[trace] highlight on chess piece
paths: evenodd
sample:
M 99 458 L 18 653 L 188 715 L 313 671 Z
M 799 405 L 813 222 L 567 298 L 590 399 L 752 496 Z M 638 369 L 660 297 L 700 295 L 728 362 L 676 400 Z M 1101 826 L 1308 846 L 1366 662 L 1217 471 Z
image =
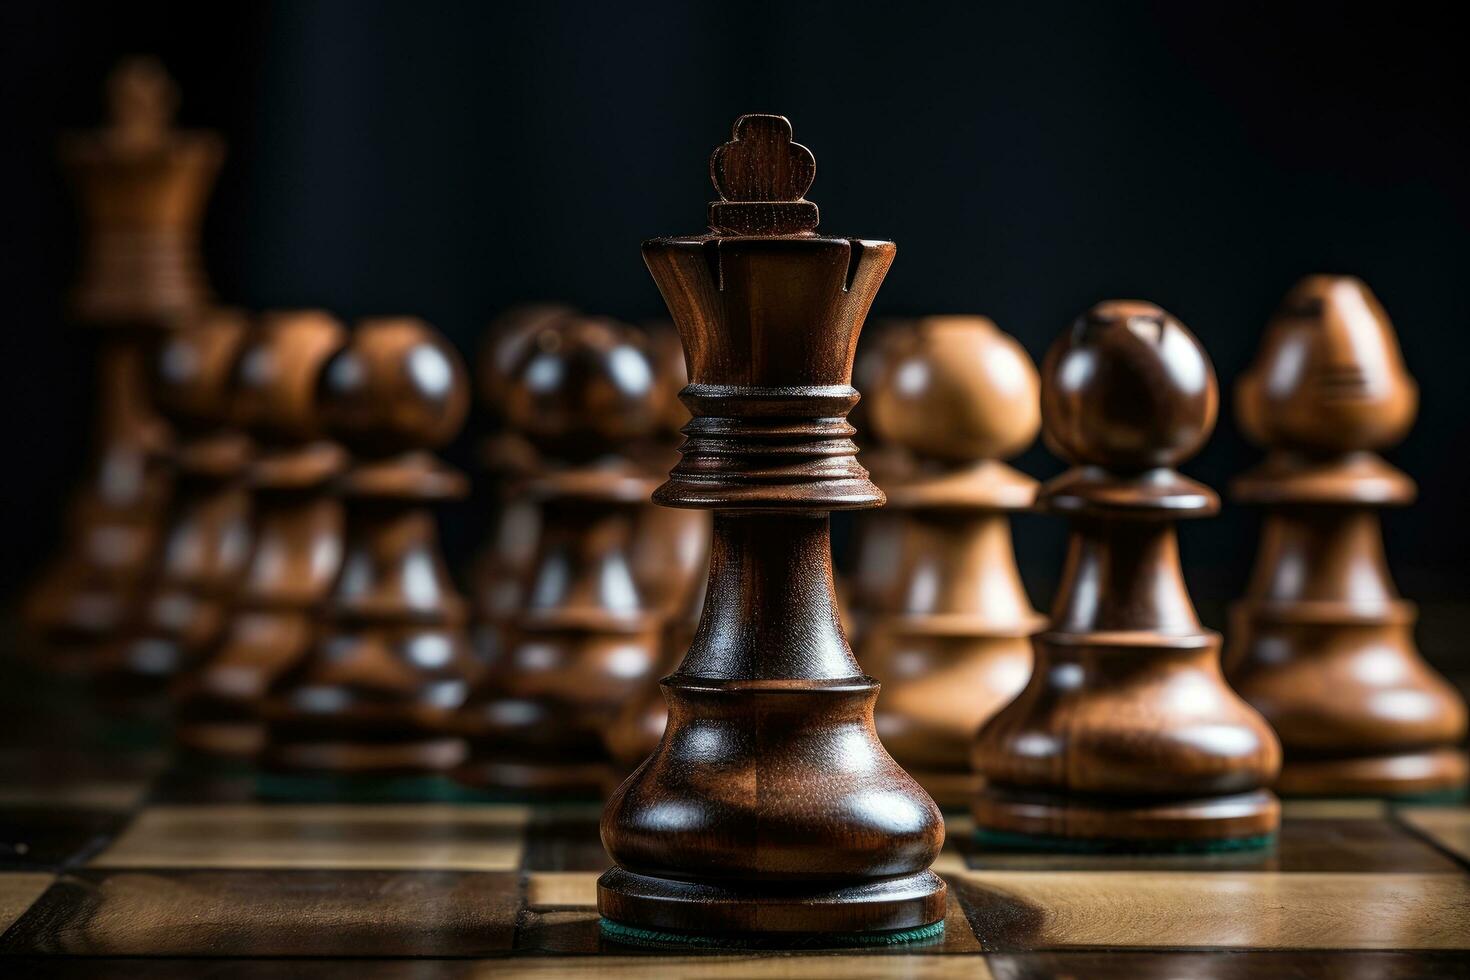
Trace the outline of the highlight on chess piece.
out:
M 858 398 L 850 383 L 854 348 L 862 322 L 897 249 L 893 243 L 818 236 L 818 207 L 803 197 L 815 173 L 814 159 L 781 116 L 747 115 L 736 120 L 732 141 L 714 151 L 710 171 L 720 198 L 709 206 L 710 234 L 646 241 L 642 252 L 675 321 L 687 353 L 691 380 L 681 397 L 692 412 L 680 461 L 654 496 L 661 504 L 714 510 L 714 533 L 704 613 L 687 656 L 665 683 L 669 722 L 656 752 L 613 794 L 602 815 L 601 837 L 616 866 L 598 880 L 603 933 L 616 941 L 651 944 L 800 943 L 819 933 L 823 944 L 901 942 L 940 934 L 947 887 L 929 868 L 944 841 L 939 808 L 884 750 L 872 723 L 878 684 L 860 671 L 839 626 L 831 567 L 829 512 L 881 505 L 884 497 L 859 464 L 846 415 Z
M 464 496 L 467 480 L 430 454 L 457 434 L 467 412 L 468 384 L 460 357 L 438 333 L 414 318 L 382 318 L 360 321 L 346 346 L 331 356 L 322 369 L 318 396 L 329 436 L 347 447 L 353 462 L 339 482 L 346 508 L 346 537 L 340 572 L 321 612 L 321 633 L 314 647 L 275 684 L 267 698 L 268 737 L 260 789 L 265 796 L 385 799 L 451 796 L 447 773 L 464 760 L 464 743 L 449 727 L 478 672 L 466 631 L 466 605 L 450 580 L 440 549 L 432 505 Z
M 1387 314 L 1366 284 L 1353 277 L 1315 275 L 1296 284 L 1269 325 L 1257 360 L 1238 384 L 1236 409 L 1243 431 L 1269 453 L 1264 461 L 1233 484 L 1236 499 L 1265 508 L 1260 547 L 1247 593 L 1234 607 L 1228 665 L 1231 683 L 1274 725 L 1286 754 L 1277 787 L 1284 794 L 1410 796 L 1462 791 L 1466 781 L 1466 706 L 1460 695 L 1422 660 L 1414 641 L 1415 606 L 1400 596 L 1389 571 L 1379 517 L 1381 507 L 1409 505 L 1417 494 L 1414 481 L 1375 452 L 1401 441 L 1414 421 L 1418 397 Z
M 316 390 L 322 365 L 346 343 L 346 330 L 335 318 L 318 311 L 266 313 L 238 359 L 233 383 L 240 419 L 256 448 L 247 479 L 251 499 L 253 547 L 243 579 L 235 593 L 223 636 L 195 668 L 184 670 L 172 687 L 175 741 L 185 749 L 202 755 L 249 761 L 264 749 L 266 731 L 261 708 L 272 685 L 304 657 L 317 638 L 318 613 L 339 571 L 343 548 L 343 508 L 334 484 L 347 464 L 346 452 L 327 438 Z
M 158 556 L 160 529 L 169 496 L 168 427 L 152 407 L 148 390 L 147 350 L 169 331 L 197 319 L 211 300 L 198 247 L 204 207 L 224 157 L 224 144 L 216 133 L 181 131 L 170 126 L 179 95 L 161 65 L 150 57 L 124 60 L 107 80 L 110 123 L 98 132 L 72 134 L 63 140 L 59 153 L 76 191 L 82 216 L 82 265 L 69 302 L 73 319 L 96 332 L 98 405 L 87 475 L 69 507 L 63 548 L 28 596 L 24 613 L 28 628 L 40 639 L 46 664 L 85 677 L 92 669 L 99 644 L 111 644 L 137 608 Z
M 1182 576 L 1175 521 L 1216 513 L 1219 498 L 1209 489 L 1172 469 L 1199 450 L 1215 425 L 1218 401 L 1214 372 L 1200 344 L 1177 319 L 1151 303 L 1109 300 L 1088 310 L 1051 346 L 1042 368 L 1042 417 L 1045 442 L 1073 468 L 1041 487 L 1037 506 L 1072 520 L 1069 546 L 1049 628 L 1034 638 L 1035 666 L 1025 690 L 980 730 L 972 758 L 985 783 L 972 808 L 982 839 L 997 843 L 1093 850 L 1210 850 L 1266 845 L 1279 825 L 1280 804 L 1268 789 L 1280 766 L 1280 744 L 1264 720 L 1226 685 L 1220 669 L 1220 635 L 1201 626 Z
M 646 603 L 634 572 L 631 553 L 636 514 L 657 483 L 652 473 L 625 452 L 652 431 L 661 393 L 644 340 L 632 327 L 602 318 L 569 315 L 541 323 L 529 338 L 523 356 L 510 372 L 505 409 L 512 431 L 529 441 L 542 464 L 522 488 L 541 511 L 541 531 L 519 608 L 510 619 L 505 650 L 491 666 L 456 719 L 470 744 L 470 759 L 455 772 L 461 783 L 490 796 L 600 798 L 608 783 L 611 763 L 602 737 L 618 711 L 657 665 L 660 613 Z
M 881 485 L 889 501 L 884 509 L 897 518 L 899 547 L 893 598 L 868 621 L 859 652 L 861 666 L 883 685 L 876 709 L 877 730 L 887 750 L 943 807 L 967 807 L 979 787 L 970 765 L 971 746 L 980 725 L 1016 695 L 1030 677 L 1032 636 L 1045 622 L 1032 607 L 1020 579 L 1011 538 L 1009 513 L 1031 507 L 1037 483 L 1001 461 L 1030 445 L 1041 426 L 1037 372 L 1023 348 L 984 317 L 947 316 L 916 320 L 893 347 L 866 397 L 875 430 L 885 443 L 908 453 L 914 465 Z

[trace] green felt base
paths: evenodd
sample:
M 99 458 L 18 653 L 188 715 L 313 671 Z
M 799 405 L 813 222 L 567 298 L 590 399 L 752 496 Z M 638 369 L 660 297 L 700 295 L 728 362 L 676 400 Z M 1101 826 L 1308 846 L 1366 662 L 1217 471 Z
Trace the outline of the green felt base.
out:
M 822 949 L 903 945 L 935 939 L 944 934 L 944 921 L 908 929 L 850 933 L 750 933 L 692 933 L 643 929 L 600 918 L 601 933 L 607 938 L 620 943 L 651 948 L 673 948 L 684 947 L 742 949 Z
M 413 802 L 454 802 L 460 799 L 461 789 L 445 776 L 438 774 L 385 777 L 289 774 L 264 771 L 256 776 L 256 795 L 262 799 L 286 802 L 408 803 Z
M 976 828 L 975 839 L 978 845 L 986 848 L 1038 852 L 1090 854 L 1203 854 L 1265 849 L 1275 846 L 1276 834 L 1234 838 L 1191 840 L 1147 840 L 1074 838 L 1044 835 L 1032 835 L 981 828 Z

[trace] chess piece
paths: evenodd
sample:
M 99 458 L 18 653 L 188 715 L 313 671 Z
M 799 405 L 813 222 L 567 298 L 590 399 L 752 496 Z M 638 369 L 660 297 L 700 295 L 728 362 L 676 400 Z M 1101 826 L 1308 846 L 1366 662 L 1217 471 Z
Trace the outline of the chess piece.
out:
M 216 310 L 166 338 L 154 359 L 153 401 L 164 413 L 175 434 L 172 493 L 164 525 L 160 561 L 127 625 L 113 641 L 100 645 L 91 670 L 107 698 L 157 694 L 182 669 L 197 661 L 219 639 L 251 550 L 250 500 L 245 477 L 251 454 L 249 440 L 240 429 L 232 379 L 251 327 L 246 317 L 236 311 Z
M 1035 667 L 1026 688 L 980 730 L 972 759 L 985 784 L 973 807 L 978 828 L 991 839 L 1083 849 L 1213 849 L 1265 844 L 1279 825 L 1279 803 L 1267 789 L 1279 769 L 1280 747 L 1265 721 L 1226 685 L 1221 675 L 1218 634 L 1201 627 L 1183 580 L 1174 521 L 1217 512 L 1215 493 L 1172 469 L 1201 447 L 1215 424 L 1218 396 L 1213 370 L 1197 340 L 1172 316 L 1150 303 L 1112 300 L 1093 307 L 1053 344 L 1042 367 L 1042 415 L 1045 440 L 1073 468 L 1040 489 L 1038 507 L 1072 519 L 1067 557 L 1047 630 L 1034 637 Z
M 1028 600 L 1017 569 L 1010 533 L 1009 512 L 1031 507 L 1037 483 L 1000 461 L 1023 450 L 1036 436 L 1040 423 L 1037 374 L 1022 347 L 983 317 L 931 317 L 916 322 L 905 343 L 892 350 L 868 397 L 874 427 L 885 442 L 909 453 L 916 463 L 905 475 L 881 485 L 888 498 L 886 509 L 900 520 L 895 598 L 871 619 L 859 650 L 861 665 L 883 685 L 876 712 L 877 729 L 887 750 L 942 806 L 967 807 L 979 787 L 970 766 L 970 747 L 981 724 L 1021 691 L 1031 671 L 1031 635 L 1044 624 Z
M 506 429 L 506 404 L 513 372 L 529 341 L 541 324 L 575 314 L 569 307 L 546 303 L 513 308 L 490 323 L 477 364 L 477 391 L 492 431 L 484 441 L 481 453 L 484 470 L 493 485 L 495 511 L 489 536 L 475 560 L 471 576 L 472 629 L 476 653 L 487 664 L 500 659 L 510 621 L 521 605 L 525 580 L 529 576 L 539 534 L 540 516 L 536 503 L 522 491 L 522 483 L 536 472 L 540 464 L 534 448 L 520 435 Z
M 73 318 L 94 330 L 97 338 L 97 418 L 86 480 L 69 507 L 64 548 L 28 596 L 25 613 L 30 630 L 40 638 L 53 667 L 84 675 L 93 670 L 96 647 L 113 641 L 136 612 L 156 557 L 169 488 L 164 456 L 169 442 L 167 426 L 152 408 L 148 394 L 148 349 L 169 330 L 197 318 L 211 299 L 199 255 L 199 233 L 204 206 L 225 153 L 221 140 L 214 133 L 177 131 L 170 126 L 178 94 L 162 67 L 150 58 L 124 60 L 107 80 L 111 122 L 99 132 L 69 135 L 61 145 L 61 156 L 78 194 L 83 217 L 82 268 L 70 302 Z
M 1281 738 L 1286 756 L 1277 787 L 1282 793 L 1322 795 L 1415 795 L 1457 790 L 1466 782 L 1466 707 L 1459 695 L 1420 658 L 1413 637 L 1415 606 L 1399 596 L 1386 563 L 1378 509 L 1411 503 L 1417 490 L 1412 480 L 1375 453 L 1403 439 L 1417 412 L 1417 389 L 1405 367 L 1390 320 L 1367 286 L 1353 277 L 1311 276 L 1296 285 L 1268 328 L 1259 358 L 1238 385 L 1237 412 L 1244 432 L 1269 452 L 1264 462 L 1234 483 L 1235 498 L 1266 508 L 1260 550 L 1247 594 L 1234 608 L 1228 673 L 1237 690 L 1267 718 Z
M 449 730 L 450 717 L 462 704 L 477 671 L 467 638 L 465 601 L 456 593 L 443 562 L 432 504 L 464 496 L 467 481 L 430 454 L 457 434 L 467 411 L 468 385 L 459 356 L 435 331 L 414 318 L 386 318 L 361 321 L 346 346 L 331 357 L 322 370 L 318 396 L 329 435 L 347 447 L 353 463 L 340 482 L 346 508 L 346 541 L 341 568 L 323 610 L 319 642 L 271 689 L 265 708 L 269 729 L 261 790 L 269 796 L 360 796 L 366 798 L 441 796 L 451 788 L 442 776 L 463 760 L 464 742 Z
M 187 750 L 211 756 L 253 760 L 265 746 L 265 727 L 260 709 L 272 684 L 305 656 L 316 640 L 319 611 L 339 570 L 343 547 L 343 508 L 332 484 L 346 466 L 345 450 L 327 439 L 315 391 L 323 364 L 346 342 L 346 331 L 335 319 L 321 312 L 268 313 L 239 358 L 234 383 L 240 418 L 258 448 L 248 479 L 253 510 L 254 546 L 243 580 L 235 594 L 225 635 L 198 666 L 181 674 L 173 688 L 176 742 Z
M 864 317 L 896 251 L 894 243 L 817 236 L 817 206 L 802 197 L 814 177 L 815 163 L 782 116 L 748 115 L 736 120 L 732 141 L 714 151 L 710 172 L 720 198 L 710 206 L 708 235 L 648 241 L 642 251 L 682 337 L 692 378 L 681 397 L 692 412 L 680 461 L 654 498 L 665 505 L 713 509 L 714 531 L 705 610 L 687 657 L 665 683 L 669 725 L 655 753 L 613 795 L 602 814 L 601 837 L 616 867 L 599 878 L 598 903 L 606 936 L 636 942 L 798 941 L 814 933 L 838 945 L 859 934 L 871 941 L 902 941 L 942 931 L 947 887 L 929 868 L 944 841 L 940 812 L 925 793 L 885 752 L 872 725 L 877 684 L 861 673 L 838 623 L 830 554 L 829 511 L 880 505 L 884 498 L 858 463 L 846 415 L 858 397 L 850 382 L 854 346 Z
M 656 664 L 659 615 L 644 602 L 630 562 L 634 517 L 657 481 L 642 467 L 618 451 L 651 432 L 659 392 L 643 339 L 631 328 L 605 319 L 569 315 L 540 325 L 512 376 L 506 408 L 513 429 L 530 441 L 544 464 L 523 490 L 539 503 L 543 525 L 520 611 L 513 617 L 505 652 L 489 669 L 457 720 L 470 745 L 470 759 L 456 774 L 462 783 L 486 794 L 537 797 L 598 797 L 608 782 L 609 759 L 601 737 L 618 709 Z
M 884 507 L 852 514 L 852 557 L 848 575 L 838 578 L 840 609 L 846 634 L 855 648 L 861 648 L 869 619 L 891 609 L 899 589 L 897 577 L 901 559 L 903 520 L 894 510 Z M 849 414 L 863 462 L 875 484 L 884 487 L 904 479 L 913 465 L 906 451 L 884 439 L 872 421 L 865 400 L 886 370 L 896 349 L 904 343 L 913 331 L 913 321 L 889 319 L 878 321 L 863 337 L 857 348 L 853 377 L 854 386 L 864 397 Z

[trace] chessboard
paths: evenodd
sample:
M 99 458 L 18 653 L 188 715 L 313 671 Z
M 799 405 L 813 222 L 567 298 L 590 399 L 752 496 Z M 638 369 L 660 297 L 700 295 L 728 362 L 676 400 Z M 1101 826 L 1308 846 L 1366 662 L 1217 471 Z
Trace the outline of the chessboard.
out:
M 1350 800 L 1290 801 L 1276 846 L 1264 851 L 1150 857 L 1008 853 L 980 849 L 967 815 L 949 813 L 947 842 L 936 868 L 950 884 L 944 935 L 924 944 L 871 949 L 791 952 L 645 949 L 621 945 L 600 935 L 594 881 L 609 864 L 600 842 L 596 802 L 549 805 L 439 803 L 279 804 L 257 802 L 252 774 L 182 767 L 159 748 L 91 724 L 81 706 L 40 690 L 28 678 L 5 683 L 7 745 L 0 766 L 0 974 L 9 977 L 463 977 L 644 976 L 719 977 L 1446 977 L 1470 971 L 1470 808 Z

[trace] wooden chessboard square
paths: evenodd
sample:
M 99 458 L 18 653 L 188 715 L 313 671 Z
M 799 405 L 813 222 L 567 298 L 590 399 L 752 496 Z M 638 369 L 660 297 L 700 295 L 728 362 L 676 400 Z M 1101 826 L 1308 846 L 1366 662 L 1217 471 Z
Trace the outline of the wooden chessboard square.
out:
M 1466 862 L 1470 862 L 1470 807 L 1422 807 L 1399 810 L 1399 818 L 1407 825 Z
M 1060 978 L 1086 978 L 1090 980 L 1140 980 L 1144 978 L 1231 980 L 1340 980 L 1350 977 L 1370 977 L 1374 980 L 1438 980 L 1465 975 L 1467 964 L 1462 953 L 1423 951 L 1242 950 L 1225 953 L 1211 951 L 1134 950 L 1097 950 L 988 955 L 986 961 L 989 976 L 997 980 L 1056 980 Z
M 602 808 L 596 804 L 570 804 L 535 808 L 526 828 L 524 856 L 522 866 L 527 871 L 601 872 L 613 866 L 602 845 L 598 826 Z
M 1299 949 L 1460 949 L 1470 947 L 1470 877 L 1460 874 L 1350 873 L 1293 873 L 1245 871 L 1130 871 L 969 871 L 949 877 L 981 942 L 990 950 L 1065 949 L 1069 947 Z
M 435 804 L 397 805 L 287 805 L 249 804 L 217 806 L 153 806 L 144 809 L 109 847 L 92 860 L 91 866 L 101 868 L 266 868 L 510 871 L 519 867 L 529 811 L 524 807 Z
M 32 805 L 0 805 L 0 869 L 58 869 L 102 847 L 108 838 L 127 818 L 119 811 Z
M 488 955 L 511 949 L 520 902 L 519 877 L 514 873 L 264 870 L 85 870 L 59 877 L 0 940 L 0 954 L 62 954 L 87 956 L 366 957 L 459 957 Z
M 0 872 L 0 934 L 4 933 L 45 891 L 55 878 L 51 874 L 32 872 Z

